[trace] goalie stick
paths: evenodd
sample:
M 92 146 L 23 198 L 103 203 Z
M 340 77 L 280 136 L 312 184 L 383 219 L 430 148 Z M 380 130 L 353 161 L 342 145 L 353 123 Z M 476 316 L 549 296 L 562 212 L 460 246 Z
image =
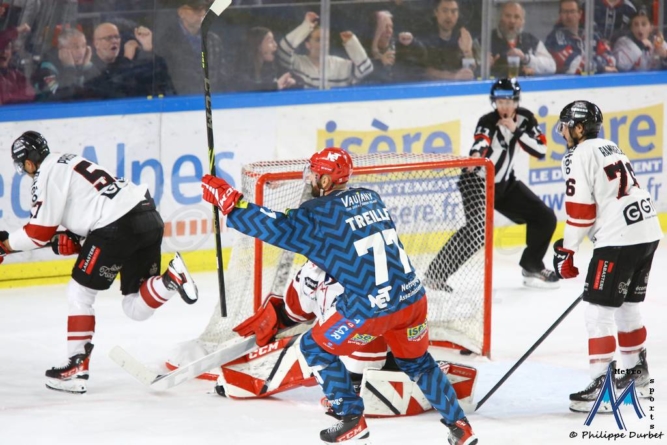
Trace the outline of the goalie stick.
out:
M 119 346 L 115 346 L 109 353 L 109 357 L 117 364 L 142 384 L 155 390 L 162 391 L 167 390 L 184 382 L 192 379 L 215 368 L 232 361 L 248 353 L 256 347 L 256 336 L 252 335 L 243 339 L 187 364 L 165 374 L 158 374 L 150 369 Z
M 219 16 L 231 4 L 231 0 L 215 0 L 206 14 L 202 22 L 201 29 L 202 64 L 204 79 L 204 87 L 206 118 L 208 149 L 209 167 L 211 176 L 217 176 L 216 172 L 213 129 L 212 116 L 212 110 L 208 62 L 207 39 L 208 31 L 213 20 Z M 216 255 L 221 315 L 223 317 L 227 317 L 226 301 L 220 232 L 220 218 L 217 205 L 213 205 L 213 220 L 214 232 L 216 243 Z

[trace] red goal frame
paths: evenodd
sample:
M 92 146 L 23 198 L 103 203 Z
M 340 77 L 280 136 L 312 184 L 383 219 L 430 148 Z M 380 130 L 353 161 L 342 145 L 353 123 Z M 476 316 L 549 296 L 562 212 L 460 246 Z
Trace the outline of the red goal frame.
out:
M 450 168 L 468 168 L 483 167 L 485 172 L 485 187 L 486 197 L 485 220 L 484 273 L 483 336 L 482 355 L 490 357 L 491 345 L 492 277 L 494 201 L 495 185 L 494 181 L 495 175 L 494 164 L 486 158 L 477 158 L 469 157 L 442 161 L 433 161 L 403 164 L 395 164 L 355 167 L 353 171 L 353 176 L 357 174 L 391 173 L 410 171 L 436 170 Z M 264 201 L 264 189 L 266 184 L 270 182 L 302 179 L 303 171 L 288 171 L 290 172 L 268 173 L 262 174 L 257 178 L 255 188 L 255 204 L 262 206 Z M 255 255 L 253 272 L 254 276 L 253 303 L 255 312 L 263 303 L 262 289 L 262 264 L 263 242 L 255 238 L 254 243 Z M 451 342 L 434 340 L 430 344 L 456 349 L 465 349 Z

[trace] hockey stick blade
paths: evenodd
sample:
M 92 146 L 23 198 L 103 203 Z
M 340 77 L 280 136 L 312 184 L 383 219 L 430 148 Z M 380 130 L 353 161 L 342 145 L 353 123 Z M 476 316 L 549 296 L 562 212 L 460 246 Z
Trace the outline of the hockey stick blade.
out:
M 255 336 L 253 335 L 233 344 L 225 347 L 165 374 L 160 375 L 152 371 L 120 347 L 116 346 L 110 351 L 109 355 L 112 360 L 141 383 L 155 390 L 164 391 L 183 383 L 224 364 L 232 361 L 246 354 L 256 347 Z
M 221 13 L 231 5 L 231 0 L 215 0 L 213 4 L 210 6 L 210 10 L 216 14 L 216 15 L 220 16 Z
M 119 346 L 115 346 L 109 353 L 109 357 L 129 374 L 146 386 L 150 386 L 160 375 L 149 369 Z

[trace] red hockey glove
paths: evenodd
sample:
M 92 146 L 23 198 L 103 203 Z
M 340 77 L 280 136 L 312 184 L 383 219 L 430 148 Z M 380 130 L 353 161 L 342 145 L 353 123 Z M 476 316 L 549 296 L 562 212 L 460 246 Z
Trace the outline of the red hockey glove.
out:
M 80 253 L 81 245 L 80 243 L 81 237 L 69 231 L 61 231 L 55 233 L 51 240 L 51 245 L 53 252 L 57 255 L 67 256 Z
M 10 253 L 6 248 L 4 244 L 4 242 L 8 239 L 9 235 L 10 234 L 6 231 L 0 231 L 0 264 L 4 261 L 4 257 L 9 253 Z
M 280 328 L 284 327 L 279 320 L 278 312 L 284 307 L 284 301 L 281 296 L 270 294 L 266 300 L 256 313 L 234 328 L 233 331 L 244 337 L 254 334 L 256 337 L 256 342 L 258 346 L 263 346 L 271 342 Z
M 575 253 L 571 250 L 563 247 L 563 239 L 561 238 L 554 243 L 554 257 L 553 261 L 555 273 L 562 279 L 575 278 L 579 273 L 578 268 L 574 266 L 573 258 Z
M 235 207 L 236 203 L 243 197 L 243 194 L 234 188 L 224 180 L 210 175 L 205 175 L 202 179 L 203 199 L 210 203 L 218 206 L 224 215 L 228 215 Z

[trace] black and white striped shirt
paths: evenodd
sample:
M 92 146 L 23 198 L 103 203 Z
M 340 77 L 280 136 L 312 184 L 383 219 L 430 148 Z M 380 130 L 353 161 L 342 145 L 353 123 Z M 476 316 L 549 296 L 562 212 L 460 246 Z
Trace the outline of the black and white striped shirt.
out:
M 478 153 L 483 157 L 489 158 L 495 164 L 495 183 L 500 183 L 514 177 L 514 163 L 517 144 L 530 155 L 542 160 L 547 155 L 546 138 L 539 128 L 533 113 L 523 107 L 517 107 L 515 120 L 517 125 L 514 134 L 504 126 L 497 125 L 501 118 L 497 111 L 490 112 L 479 119 L 474 136 L 475 141 L 469 154 Z

